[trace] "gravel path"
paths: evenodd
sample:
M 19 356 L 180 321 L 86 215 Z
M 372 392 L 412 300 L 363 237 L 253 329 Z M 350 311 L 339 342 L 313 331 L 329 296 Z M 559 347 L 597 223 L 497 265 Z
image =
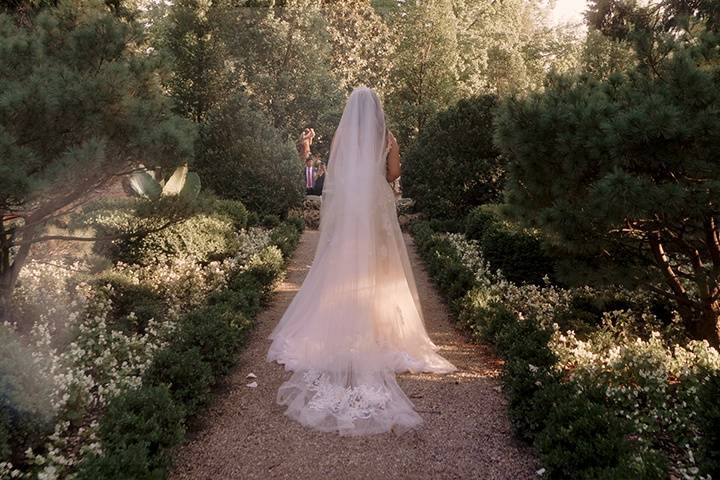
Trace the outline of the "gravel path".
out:
M 413 267 L 429 333 L 435 343 L 441 346 L 441 353 L 458 367 L 458 371 L 447 375 L 424 374 L 400 374 L 397 380 L 426 422 L 420 430 L 398 438 L 392 433 L 363 437 L 347 437 L 310 430 L 288 419 L 275 401 L 278 386 L 291 375 L 280 364 L 264 362 L 270 342 L 267 337 L 300 286 L 310 266 L 318 237 L 318 231 L 306 230 L 291 262 L 286 280 L 276 289 L 272 303 L 257 319 L 257 323 L 235 369 L 216 393 L 214 401 L 197 423 L 190 439 L 178 449 L 171 479 L 264 479 L 275 478 L 308 479 L 525 479 L 536 478 L 536 462 L 531 451 L 512 436 L 498 379 L 501 364 L 489 348 L 467 342 L 450 323 L 450 315 L 431 282 L 408 234 L 404 234 Z M 245 377 L 250 372 L 257 374 L 257 388 L 245 387 L 251 381 Z

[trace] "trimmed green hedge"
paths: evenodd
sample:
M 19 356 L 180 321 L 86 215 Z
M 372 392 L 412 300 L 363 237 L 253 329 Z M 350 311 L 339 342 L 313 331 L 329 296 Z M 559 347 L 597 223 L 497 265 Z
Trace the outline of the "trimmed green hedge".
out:
M 498 201 L 501 195 L 504 173 L 504 160 L 493 144 L 493 113 L 498 99 L 490 94 L 460 100 L 454 105 L 430 118 L 405 155 L 402 167 L 402 181 L 404 194 L 415 200 L 416 208 L 431 218 L 462 218 L 469 209 L 485 203 Z
M 212 294 L 208 299 L 207 305 L 183 316 L 173 343 L 157 354 L 144 376 L 143 386 L 111 399 L 101 422 L 102 455 L 91 455 L 81 466 L 78 475 L 78 479 L 164 479 L 171 461 L 170 450 L 182 441 L 187 418 L 193 415 L 208 402 L 213 384 L 230 370 L 252 324 L 251 320 L 268 301 L 274 284 L 283 273 L 285 264 L 297 244 L 303 226 L 294 220 L 278 224 L 271 235 L 280 245 L 270 245 L 250 259 L 248 266 L 230 279 L 227 289 Z
M 498 205 L 486 205 L 472 209 L 465 219 L 465 234 L 468 238 L 477 240 L 485 258 L 494 270 L 501 270 L 507 279 L 515 283 L 529 283 L 540 285 L 544 283 L 544 276 L 554 279 L 554 261 L 544 250 L 541 239 L 535 234 L 529 231 L 521 229 L 502 220 L 497 210 Z
M 561 479 L 645 479 L 664 478 L 667 474 L 667 461 L 654 451 L 640 451 L 631 441 L 632 423 L 612 410 L 603 391 L 564 379 L 555 367 L 558 360 L 548 345 L 552 333 L 533 318 L 521 318 L 488 294 L 485 286 L 474 283 L 470 269 L 464 266 L 457 251 L 443 238 L 435 234 L 428 221 L 413 223 L 411 230 L 420 254 L 425 261 L 430 274 L 456 313 L 460 325 L 495 346 L 498 353 L 505 361 L 502 377 L 503 388 L 508 400 L 508 413 L 516 435 L 534 445 L 545 471 L 542 478 Z M 702 458 L 707 472 L 717 472 L 720 411 L 717 401 L 720 390 L 720 378 L 703 384 L 702 391 L 698 396 L 704 432 Z M 584 309 L 594 316 L 610 308 L 623 306 L 621 299 L 603 298 L 589 302 L 577 297 L 577 309 Z M 496 220 L 482 212 L 474 212 L 474 218 L 468 222 L 468 233 L 487 231 Z M 637 455 L 642 455 L 642 461 L 637 461 Z

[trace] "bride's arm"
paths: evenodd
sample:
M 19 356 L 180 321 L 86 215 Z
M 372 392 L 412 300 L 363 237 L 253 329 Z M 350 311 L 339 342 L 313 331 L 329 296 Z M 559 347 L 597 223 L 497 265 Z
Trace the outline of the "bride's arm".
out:
M 388 136 L 389 150 L 387 160 L 387 171 L 386 178 L 388 182 L 392 182 L 400 176 L 400 166 L 399 147 L 397 142 L 392 133 L 388 131 Z

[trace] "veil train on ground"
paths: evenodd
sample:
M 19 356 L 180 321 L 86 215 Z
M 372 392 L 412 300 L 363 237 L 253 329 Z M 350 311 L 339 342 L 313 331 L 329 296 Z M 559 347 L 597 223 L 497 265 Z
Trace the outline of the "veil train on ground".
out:
M 395 374 L 404 371 L 447 373 L 457 368 L 437 353 L 438 348 L 428 336 L 413 274 L 396 213 L 394 193 L 386 179 L 387 140 L 384 112 L 375 91 L 359 86 L 350 95 L 332 142 L 322 197 L 319 239 L 312 264 L 305 280 L 269 337 L 273 340 L 267 354 L 267 361 L 277 361 L 293 374 L 278 390 L 277 402 L 288 407 L 284 414 L 306 426 L 343 435 L 362 435 L 393 431 L 399 434 L 422 424 L 423 420 L 397 383 Z

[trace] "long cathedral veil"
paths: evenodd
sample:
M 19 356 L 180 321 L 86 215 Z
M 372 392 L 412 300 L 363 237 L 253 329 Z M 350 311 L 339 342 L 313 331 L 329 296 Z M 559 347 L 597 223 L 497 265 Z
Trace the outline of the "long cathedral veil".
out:
M 375 92 L 367 87 L 357 87 L 350 95 L 333 139 L 322 197 L 319 239 L 309 273 L 269 338 L 273 339 L 266 360 L 280 362 L 294 374 L 278 390 L 277 403 L 287 406 L 286 415 L 309 427 L 350 436 L 391 431 L 401 433 L 422 423 L 411 402 L 396 382 L 395 372 L 409 371 L 448 372 L 455 370 L 453 365 L 436 353 L 437 347 L 427 335 L 415 281 L 396 214 L 394 194 L 386 178 L 386 126 L 382 106 Z

